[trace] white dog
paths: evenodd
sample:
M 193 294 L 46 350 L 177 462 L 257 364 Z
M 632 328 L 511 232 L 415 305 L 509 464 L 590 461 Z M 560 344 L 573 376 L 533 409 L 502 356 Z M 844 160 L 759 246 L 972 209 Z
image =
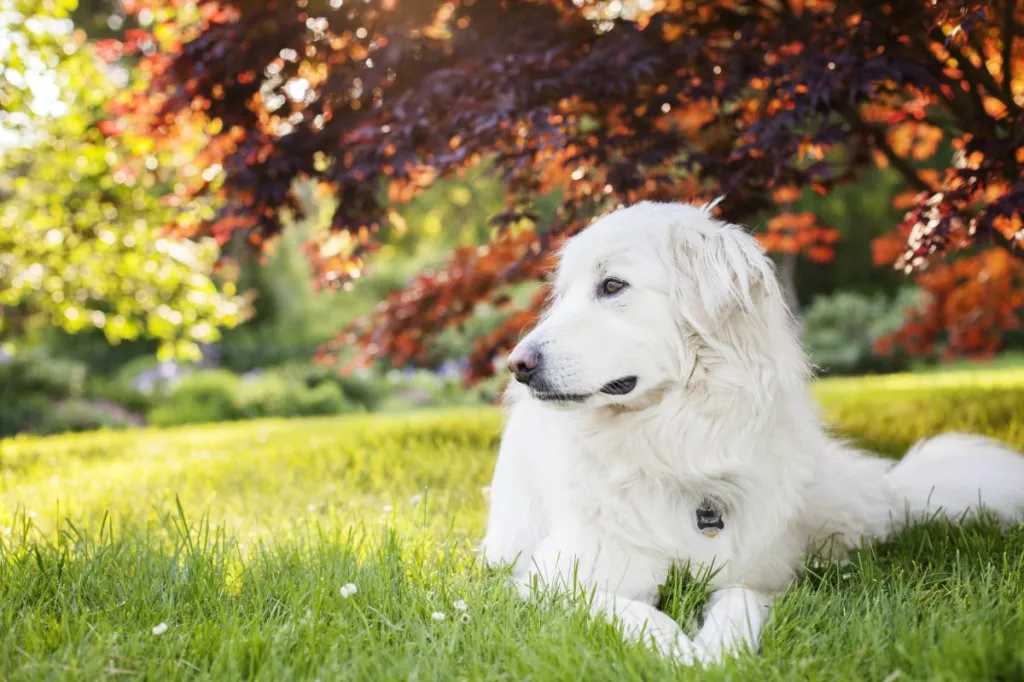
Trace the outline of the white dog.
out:
M 643 203 L 605 216 L 569 242 L 562 252 L 549 310 L 509 356 L 515 379 L 507 395 L 510 411 L 495 471 L 484 553 L 488 564 L 514 563 L 513 573 L 524 593 L 537 583 L 565 591 L 586 590 L 594 597 L 590 608 L 622 626 L 625 635 L 685 662 L 709 663 L 748 647 L 755 651 L 774 594 L 790 582 L 811 544 L 828 541 L 850 549 L 864 538 L 887 536 L 906 519 L 938 511 L 955 519 L 979 504 L 1007 521 L 1019 518 L 1024 506 L 1024 458 L 1003 444 L 979 437 L 951 433 L 920 443 L 898 464 L 852 449 L 828 436 L 809 388 L 809 366 L 770 262 L 754 238 L 739 228 L 713 219 L 707 207 Z M 714 572 L 704 624 L 693 641 L 655 605 L 659 589 L 673 564 Z

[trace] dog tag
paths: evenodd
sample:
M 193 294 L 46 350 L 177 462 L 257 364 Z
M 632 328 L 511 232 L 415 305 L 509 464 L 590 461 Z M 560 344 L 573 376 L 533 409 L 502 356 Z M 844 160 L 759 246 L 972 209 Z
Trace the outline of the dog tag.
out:
M 716 537 L 724 528 L 723 514 L 724 510 L 722 504 L 710 497 L 705 497 L 700 502 L 696 510 L 696 514 L 697 528 L 706 536 L 710 538 Z

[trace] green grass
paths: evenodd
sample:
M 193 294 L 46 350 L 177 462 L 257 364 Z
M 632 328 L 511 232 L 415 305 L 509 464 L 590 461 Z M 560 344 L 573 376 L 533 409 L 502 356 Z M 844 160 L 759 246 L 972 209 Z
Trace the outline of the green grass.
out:
M 973 371 L 983 371 L 987 370 L 1024 367 L 1024 351 L 1016 350 L 1003 352 L 992 358 L 980 360 L 967 358 L 962 358 L 937 364 L 922 364 L 912 370 L 918 373 L 937 373 L 966 370 Z
M 0 679 L 551 680 L 709 679 L 716 680 L 1024 680 L 1024 527 L 1003 534 L 990 524 L 975 524 L 965 529 L 915 527 L 881 546 L 859 552 L 842 565 L 812 566 L 780 599 L 764 637 L 761 657 L 747 656 L 708 673 L 674 668 L 641 648 L 622 644 L 610 628 L 575 612 L 519 601 L 500 578 L 481 569 L 473 550 L 485 522 L 486 493 L 502 421 L 494 410 L 474 409 L 421 414 L 263 422 L 0 441 Z M 920 436 L 955 427 L 984 431 L 1024 447 L 1024 369 L 951 374 L 822 381 L 817 391 L 841 434 L 893 456 Z M 669 585 L 663 606 L 693 632 L 698 614 L 699 588 L 678 579 Z M 350 582 L 359 590 L 346 599 L 339 589 Z

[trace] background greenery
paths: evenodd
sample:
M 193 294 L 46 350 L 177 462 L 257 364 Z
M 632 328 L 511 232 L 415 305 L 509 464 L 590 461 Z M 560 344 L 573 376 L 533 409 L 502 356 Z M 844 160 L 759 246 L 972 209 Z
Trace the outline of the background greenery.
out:
M 170 226 L 184 227 L 211 215 L 212 207 L 206 203 L 174 201 L 180 193 L 171 169 L 197 152 L 202 141 L 174 150 L 160 150 L 149 137 L 129 133 L 109 135 L 108 108 L 123 89 L 128 75 L 107 68 L 97 59 L 97 50 L 71 22 L 74 0 L 4 0 L 0 6 L 0 145 L 0 341 L 10 349 L 33 343 L 40 329 L 59 329 L 69 333 L 98 329 L 112 345 L 144 339 L 156 340 L 160 356 L 199 359 L 199 344 L 217 341 L 219 328 L 237 323 L 245 314 L 231 287 L 217 286 L 210 273 L 218 252 L 214 243 L 167 239 L 160 230 Z
M 391 367 L 385 362 L 362 376 L 340 378 L 335 367 L 315 368 L 309 363 L 316 350 L 425 268 L 440 264 L 455 245 L 480 245 L 493 234 L 487 219 L 505 208 L 500 184 L 486 169 L 436 183 L 409 203 L 397 205 L 383 248 L 372 256 L 363 276 L 339 290 L 318 290 L 303 244 L 323 238 L 335 204 L 311 186 L 298 188 L 306 218 L 292 222 L 264 259 L 236 239 L 222 246 L 164 237 L 164 226 L 186 227 L 211 215 L 215 205 L 177 203 L 182 168 L 203 148 L 203 130 L 187 140 L 185 147 L 165 150 L 143 135 L 111 130 L 110 110 L 147 81 L 130 58 L 109 66 L 98 57 L 141 20 L 106 0 L 0 0 L 5 69 L 0 72 L 0 343 L 0 437 L 20 432 L 50 433 L 94 428 L 405 409 L 495 400 L 500 380 L 464 391 L 456 376 L 475 339 L 498 327 L 502 313 L 482 305 L 462 327 L 443 334 L 422 367 Z M 892 200 L 902 185 L 892 172 L 875 169 L 823 197 L 808 193 L 791 210 L 811 212 L 842 235 L 835 260 L 825 265 L 798 260 L 793 278 L 809 351 L 821 374 L 864 374 L 928 367 L 935 359 L 877 355 L 874 342 L 901 325 L 905 309 L 921 299 L 898 272 L 872 266 L 870 242 L 900 218 Z M 552 195 L 536 206 L 542 223 L 550 218 L 560 199 Z M 524 301 L 536 284 L 509 293 Z M 750 228 L 763 229 L 767 215 Z
M 1 435 L 25 430 L 46 433 L 62 430 L 149 423 L 163 425 L 248 418 L 255 416 L 295 416 L 431 406 L 493 400 L 499 391 L 498 381 L 465 392 L 455 376 L 474 339 L 494 329 L 502 321 L 499 311 L 482 308 L 460 329 L 447 333 L 433 351 L 431 363 L 421 368 L 379 367 L 368 375 L 341 378 L 336 367 L 315 367 L 309 363 L 316 350 L 418 271 L 440 261 L 453 245 L 481 239 L 488 229 L 487 219 L 502 201 L 497 187 L 485 177 L 442 182 L 401 210 L 407 229 L 374 257 L 368 272 L 349 290 L 318 290 L 302 244 L 319 232 L 318 217 L 331 211 L 329 205 L 312 202 L 313 217 L 289 230 L 266 259 L 260 260 L 245 248 L 229 245 L 220 283 L 245 302 L 249 315 L 241 323 L 221 331 L 218 343 L 205 345 L 200 363 L 175 366 L 175 376 L 146 394 L 137 388 L 139 374 L 157 370 L 160 338 L 139 338 L 112 345 L 105 330 L 70 330 L 26 324 L 16 338 L 15 361 L 0 359 Z M 821 374 L 864 374 L 926 368 L 934 359 L 877 354 L 874 342 L 901 326 L 906 310 L 921 298 L 903 279 L 871 267 L 869 242 L 861 222 L 883 225 L 886 221 L 870 219 L 867 206 L 889 206 L 892 187 L 878 181 L 859 188 L 860 195 L 826 200 L 815 210 L 835 212 L 835 222 L 852 243 L 839 249 L 835 262 L 826 269 L 807 262 L 798 264 L 797 291 L 803 301 L 804 341 Z M 61 377 L 43 387 L 33 378 L 37 372 Z M 440 226 L 451 223 L 467 226 L 462 232 L 451 233 Z

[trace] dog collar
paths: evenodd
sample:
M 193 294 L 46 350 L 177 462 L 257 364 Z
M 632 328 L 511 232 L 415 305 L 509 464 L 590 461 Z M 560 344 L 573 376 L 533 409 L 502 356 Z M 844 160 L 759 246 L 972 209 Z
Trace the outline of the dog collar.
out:
M 725 527 L 723 516 L 725 511 L 724 504 L 719 500 L 712 496 L 704 496 L 696 509 L 696 524 L 699 531 L 709 538 L 715 538 Z

